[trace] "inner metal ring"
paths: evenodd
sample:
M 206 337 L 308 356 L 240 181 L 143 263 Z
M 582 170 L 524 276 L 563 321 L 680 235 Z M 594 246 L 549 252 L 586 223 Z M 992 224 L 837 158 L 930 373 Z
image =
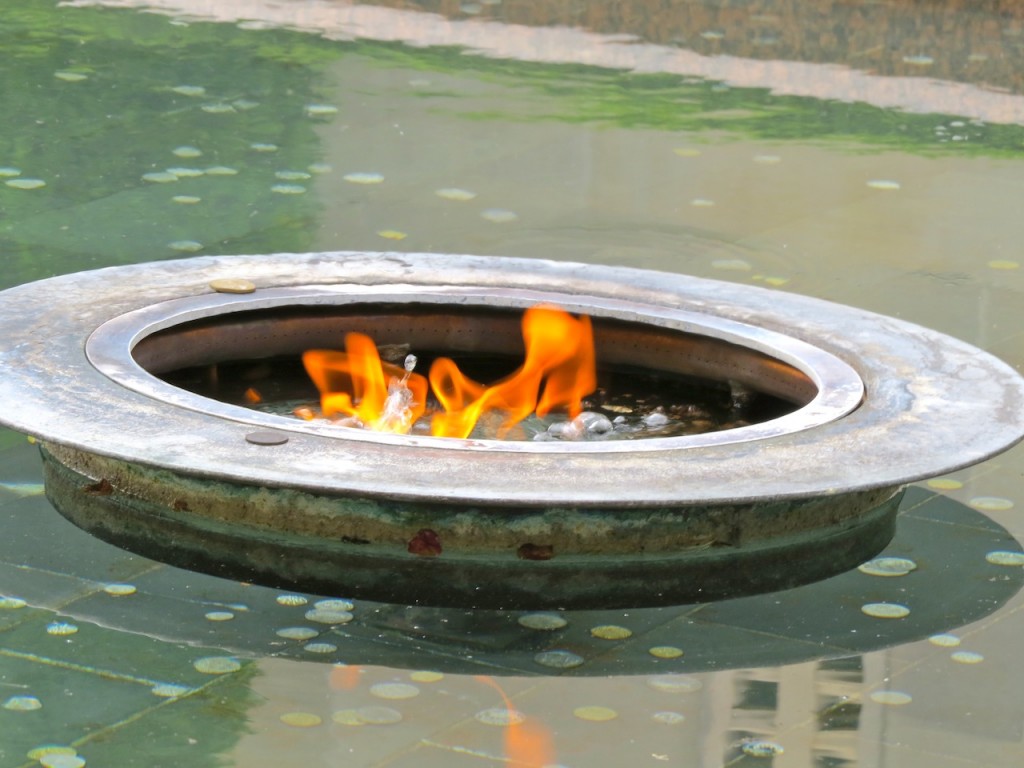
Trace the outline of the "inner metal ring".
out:
M 546 453 L 628 452 L 691 448 L 759 440 L 812 428 L 846 416 L 861 404 L 865 388 L 855 370 L 836 356 L 791 336 L 729 320 L 673 308 L 651 307 L 613 299 L 587 298 L 564 293 L 443 286 L 365 286 L 343 285 L 264 289 L 248 295 L 208 294 L 162 302 L 121 315 L 102 324 L 88 339 L 85 353 L 92 364 L 111 379 L 141 394 L 197 412 L 262 427 L 321 435 L 325 437 L 399 445 L 415 440 L 418 445 L 457 450 L 491 450 Z M 379 343 L 410 342 L 413 350 L 442 346 L 448 351 L 512 352 L 518 313 L 508 313 L 507 323 L 475 310 L 499 307 L 520 310 L 539 303 L 557 304 L 568 311 L 590 315 L 596 323 L 598 362 L 625 364 L 666 373 L 713 376 L 796 401 L 801 407 L 781 417 L 748 426 L 695 435 L 625 441 L 577 442 L 543 442 L 415 437 L 349 429 L 260 412 L 203 397 L 166 383 L 153 373 L 234 359 L 255 359 L 286 354 L 297 355 L 309 347 L 340 346 L 346 331 L 356 326 Z M 325 309 L 334 307 L 355 310 L 340 316 L 318 313 L 303 318 L 295 308 Z M 260 320 L 246 323 L 246 313 L 289 308 L 288 319 L 259 315 Z M 409 306 L 443 308 L 429 316 L 401 314 Z M 445 317 L 443 307 L 458 307 L 461 317 Z M 602 329 L 600 321 L 617 320 L 618 326 Z M 211 320 L 224 322 L 195 329 L 195 324 Z

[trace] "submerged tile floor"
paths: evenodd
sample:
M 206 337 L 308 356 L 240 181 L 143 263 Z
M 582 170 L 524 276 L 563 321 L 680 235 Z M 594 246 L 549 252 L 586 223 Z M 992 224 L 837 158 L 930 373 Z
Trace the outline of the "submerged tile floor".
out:
M 482 676 L 497 680 L 515 708 L 542 727 L 559 766 L 650 764 L 821 766 L 882 763 L 865 757 L 867 747 L 909 766 L 1011 765 L 1006 756 L 1020 754 L 1024 705 L 1019 668 L 1004 633 L 1020 633 L 1024 574 L 1019 545 L 996 520 L 948 496 L 964 489 L 911 488 L 902 506 L 897 537 L 883 555 L 913 561 L 914 571 L 886 577 L 855 571 L 801 589 L 710 604 L 634 610 L 525 613 L 436 609 L 301 595 L 196 574 L 149 561 L 98 541 L 65 522 L 41 494 L 35 449 L 26 443 L 3 450 L 0 508 L 5 533 L 0 551 L 0 766 L 36 766 L 29 753 L 47 744 L 68 747 L 89 765 L 235 765 L 494 766 L 508 758 L 503 699 Z M 871 604 L 909 608 L 903 619 L 868 616 Z M 1000 507 L 998 500 L 981 499 L 980 506 Z

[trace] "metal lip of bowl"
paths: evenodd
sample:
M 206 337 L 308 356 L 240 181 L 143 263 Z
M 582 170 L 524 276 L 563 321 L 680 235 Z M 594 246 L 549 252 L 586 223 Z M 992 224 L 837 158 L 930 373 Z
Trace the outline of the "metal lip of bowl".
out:
M 96 329 L 86 341 L 86 357 L 98 371 L 133 391 L 189 410 L 258 427 L 323 436 L 329 438 L 456 450 L 552 453 L 624 453 L 692 448 L 759 440 L 819 426 L 849 414 L 861 404 L 865 389 L 855 370 L 833 354 L 790 336 L 737 322 L 678 309 L 654 307 L 625 301 L 523 289 L 507 290 L 470 287 L 430 286 L 371 286 L 335 285 L 263 289 L 251 294 L 207 294 L 157 303 L 113 318 Z M 187 392 L 148 372 L 132 355 L 137 346 L 157 333 L 192 321 L 234 317 L 241 312 L 288 307 L 366 306 L 379 312 L 382 306 L 400 306 L 411 303 L 439 306 L 525 308 L 540 303 L 555 304 L 571 312 L 635 322 L 639 317 L 645 325 L 722 341 L 759 352 L 804 374 L 817 391 L 810 401 L 782 417 L 743 427 L 688 436 L 590 442 L 459 439 L 391 434 L 344 428 L 260 412 Z M 234 336 L 221 342 L 221 361 L 239 353 Z M 162 349 L 154 354 L 161 362 L 170 350 Z M 340 332 L 333 337 L 335 347 L 340 346 L 343 336 Z M 254 341 L 255 349 L 260 350 L 262 338 Z
M 805 499 L 898 486 L 976 463 L 1015 444 L 1024 434 L 1024 380 L 1003 361 L 956 339 L 906 322 L 825 301 L 762 288 L 659 272 L 541 260 L 430 254 L 339 252 L 211 257 L 122 266 L 47 279 L 0 292 L 0 423 L 59 446 L 189 476 L 321 494 L 428 503 L 517 507 L 643 508 L 764 502 L 771 499 Z M 89 348 L 103 372 L 86 356 L 87 339 L 104 324 L 168 301 L 211 308 L 241 300 L 212 292 L 210 281 L 246 277 L 258 286 L 252 301 L 311 290 L 334 301 L 347 294 L 379 297 L 417 294 L 455 301 L 490 295 L 562 296 L 571 309 L 627 314 L 636 322 L 685 322 L 691 312 L 710 334 L 741 326 L 762 331 L 776 355 L 781 336 L 834 357 L 853 370 L 865 393 L 861 404 L 841 417 L 758 439 L 721 443 L 666 439 L 636 441 L 642 449 L 494 445 L 469 441 L 454 450 L 450 439 L 325 434 L 296 422 L 285 430 L 289 440 L 284 445 L 258 446 L 246 442 L 255 414 L 210 414 L 119 384 L 139 378 L 135 366 L 116 362 L 97 343 Z M 783 359 L 800 366 L 804 352 Z

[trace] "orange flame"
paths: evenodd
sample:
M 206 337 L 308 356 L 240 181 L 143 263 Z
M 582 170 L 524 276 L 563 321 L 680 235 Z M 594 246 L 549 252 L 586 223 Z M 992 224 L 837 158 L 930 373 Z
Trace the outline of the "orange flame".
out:
M 490 686 L 498 692 L 509 715 L 509 724 L 505 727 L 504 738 L 505 759 L 513 765 L 522 765 L 531 768 L 542 768 L 554 764 L 556 759 L 550 729 L 534 718 L 527 717 L 513 707 L 511 701 L 500 686 L 492 677 L 480 675 L 474 677 L 477 681 Z M 522 719 L 513 719 L 513 713 L 518 714 Z
M 431 433 L 436 436 L 466 438 L 480 419 L 486 413 L 501 412 L 503 420 L 497 434 L 500 438 L 534 410 L 541 417 L 558 408 L 565 408 L 572 419 L 582 411 L 582 399 L 596 388 L 596 368 L 592 326 L 588 316 L 575 318 L 555 306 L 539 305 L 526 310 L 521 323 L 525 352 L 524 363 L 511 375 L 488 387 L 465 376 L 450 358 L 436 358 L 429 372 L 429 385 L 443 410 L 432 415 Z M 340 412 L 357 418 L 367 427 L 381 431 L 406 432 L 424 412 L 427 384 L 423 377 L 412 373 L 405 378 L 416 406 L 406 419 L 389 418 L 386 412 L 389 384 L 407 375 L 403 369 L 381 362 L 376 348 L 370 338 L 356 332 L 346 335 L 346 353 L 312 349 L 303 355 L 303 363 L 321 393 L 321 406 L 325 416 Z

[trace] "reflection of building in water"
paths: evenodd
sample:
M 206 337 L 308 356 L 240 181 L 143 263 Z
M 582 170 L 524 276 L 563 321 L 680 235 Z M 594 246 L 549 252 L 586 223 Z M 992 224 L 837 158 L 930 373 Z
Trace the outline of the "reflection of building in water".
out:
M 993 0 L 909 0 L 893 3 L 822 0 L 751 0 L 742 4 L 717 0 L 591 0 L 579 3 L 564 3 L 547 0 L 505 0 L 497 5 L 456 0 L 384 0 L 372 4 L 429 11 L 459 19 L 471 15 L 531 26 L 570 26 L 605 34 L 634 35 L 646 42 L 681 46 L 705 55 L 723 54 L 747 58 L 841 64 L 880 75 L 917 75 L 985 85 L 1018 93 L 1024 91 L 1024 71 L 1017 64 L 1024 53 L 1024 3 L 1010 3 Z

